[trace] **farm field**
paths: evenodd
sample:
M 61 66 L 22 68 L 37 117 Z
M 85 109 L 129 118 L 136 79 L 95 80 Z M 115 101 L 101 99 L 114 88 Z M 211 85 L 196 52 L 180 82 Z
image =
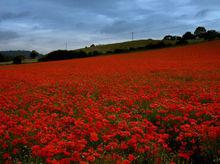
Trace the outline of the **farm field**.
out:
M 215 163 L 219 162 L 220 146 L 220 41 L 212 41 L 188 46 L 117 55 L 102 56 L 89 58 L 51 62 L 16 65 L 10 65 L 0 66 L 0 163 L 63 163 L 67 164 L 76 162 L 85 163 L 89 162 L 94 163 L 163 163 L 194 162 Z

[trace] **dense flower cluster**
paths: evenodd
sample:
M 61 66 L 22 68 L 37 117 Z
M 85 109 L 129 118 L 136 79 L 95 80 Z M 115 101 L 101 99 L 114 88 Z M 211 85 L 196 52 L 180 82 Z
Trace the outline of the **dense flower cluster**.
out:
M 134 162 L 164 163 L 164 161 L 174 163 L 179 159 L 190 160 L 214 160 L 219 155 L 220 131 L 219 121 L 220 113 L 220 41 L 216 41 L 197 45 L 128 54 L 62 61 L 21 65 L 0 66 L 0 160 L 6 163 L 27 161 L 49 163 L 65 163 L 78 162 L 82 163 L 93 162 L 129 163 Z

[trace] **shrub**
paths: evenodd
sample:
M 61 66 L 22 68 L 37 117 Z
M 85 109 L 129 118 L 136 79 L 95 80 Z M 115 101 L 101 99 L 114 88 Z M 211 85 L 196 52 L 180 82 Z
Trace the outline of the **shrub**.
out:
M 4 62 L 4 58 L 5 59 L 3 55 L 1 53 L 0 56 L 0 62 Z
M 207 31 L 204 35 L 204 39 L 207 40 L 212 40 L 218 37 L 219 33 L 214 30 L 211 30 Z
M 18 55 L 20 56 L 15 56 L 13 59 L 13 64 L 21 64 L 22 63 L 22 59 L 23 61 L 25 57 L 22 55 Z
M 30 55 L 31 58 L 34 59 L 38 56 L 39 56 L 39 53 L 37 51 L 33 50 Z
M 156 43 L 151 43 L 145 46 L 146 49 L 154 49 L 166 47 L 166 44 L 162 41 L 160 41 Z
M 196 36 L 200 36 L 199 37 L 206 33 L 206 31 L 205 27 L 201 27 L 201 25 L 199 28 L 198 26 L 194 32 L 194 35 Z
M 106 54 L 112 54 L 114 52 L 110 51 L 107 51 Z
M 127 51 L 123 49 L 122 49 L 116 49 L 112 52 L 117 53 L 122 53 Z
M 183 40 L 186 40 L 195 39 L 195 35 L 194 35 L 190 32 L 186 32 L 182 37 Z
M 95 47 L 95 44 L 93 44 L 89 47 Z
M 102 54 L 102 53 L 96 50 L 94 51 L 93 52 L 93 56 L 97 56 Z
M 189 43 L 185 40 L 183 39 L 182 39 L 178 41 L 177 40 L 176 45 L 185 45 Z
M 132 47 L 129 48 L 129 51 L 135 51 L 136 50 L 136 48 Z M 139 49 L 137 48 L 137 49 Z

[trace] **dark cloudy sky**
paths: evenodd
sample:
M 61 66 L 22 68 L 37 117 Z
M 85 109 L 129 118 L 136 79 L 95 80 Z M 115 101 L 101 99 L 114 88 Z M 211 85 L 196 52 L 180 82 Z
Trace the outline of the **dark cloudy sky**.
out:
M 209 29 L 213 29 L 220 30 L 220 0 L 0 0 L 0 50 L 21 49 L 25 49 L 30 50 L 35 49 L 42 53 L 45 53 L 55 49 L 65 49 L 65 42 L 68 41 L 68 49 L 72 49 L 86 46 L 93 43 L 98 44 L 130 40 L 132 30 L 136 39 L 145 38 L 160 38 L 166 34 L 183 34 L 186 30 L 194 31 L 194 28 L 199 25 L 205 26 Z

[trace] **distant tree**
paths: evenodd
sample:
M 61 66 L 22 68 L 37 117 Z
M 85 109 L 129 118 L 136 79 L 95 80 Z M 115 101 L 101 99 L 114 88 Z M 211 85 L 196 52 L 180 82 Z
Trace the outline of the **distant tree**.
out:
M 177 41 L 182 39 L 181 36 L 173 36 L 175 37 L 175 41 L 176 39 Z
M 32 51 L 31 52 L 30 57 L 33 59 L 35 59 L 38 55 L 39 57 L 39 53 L 35 50 L 34 50 Z
M 150 43 L 144 47 L 146 48 L 144 49 L 154 49 L 163 48 L 167 46 L 164 41 L 159 41 L 155 43 Z
M 25 57 L 22 55 L 17 55 L 19 56 L 15 56 L 13 59 L 13 64 L 21 64 L 22 63 L 22 59 L 23 61 Z
M 0 62 L 4 62 L 5 61 L 5 57 L 0 53 Z
M 135 47 L 130 47 L 128 51 L 135 51 L 135 50 L 143 48 L 144 50 L 144 47 L 134 48 Z
M 212 40 L 218 37 L 220 33 L 216 32 L 218 31 L 212 30 L 207 31 L 204 35 L 204 39 L 208 40 Z
M 194 32 L 194 35 L 197 36 L 201 37 L 202 35 L 206 33 L 206 31 L 205 27 L 201 27 L 201 25 L 199 28 L 198 26 Z
M 167 35 L 162 39 L 165 40 L 172 40 L 172 36 L 171 35 Z
M 187 40 L 181 39 L 180 41 L 179 39 L 176 43 L 176 45 L 187 45 L 188 44 Z
M 109 50 L 109 51 L 106 52 L 106 54 L 112 54 L 113 52 Z
M 83 57 L 81 58 L 86 57 L 88 56 L 87 52 L 86 52 L 82 50 L 80 50 L 79 53 L 79 58 Z
M 186 32 L 182 37 L 183 40 L 186 40 L 195 39 L 195 35 L 194 35 L 190 32 Z
M 13 59 L 13 57 L 12 56 L 8 56 L 6 55 L 0 54 L 0 62 L 6 62 L 14 60 Z
M 163 39 L 164 40 L 181 40 L 181 37 L 179 36 L 166 35 Z
M 127 51 L 124 49 L 123 49 L 118 48 L 114 50 L 113 53 L 117 54 L 118 53 L 123 53 Z
M 95 47 L 95 45 L 93 44 L 89 47 Z
M 96 50 L 94 51 L 93 51 L 92 55 L 95 56 L 101 55 L 102 53 Z

